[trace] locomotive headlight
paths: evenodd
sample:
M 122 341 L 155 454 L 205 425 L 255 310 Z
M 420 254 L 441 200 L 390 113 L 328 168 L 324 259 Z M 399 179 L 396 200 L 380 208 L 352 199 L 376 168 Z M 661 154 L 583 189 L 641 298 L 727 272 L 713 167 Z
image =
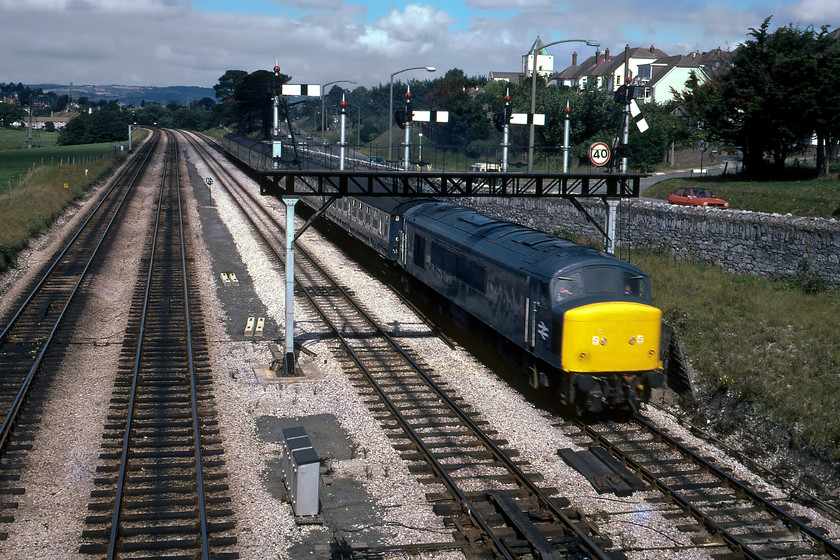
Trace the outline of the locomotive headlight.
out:
M 628 342 L 631 346 L 636 344 L 636 339 L 635 337 L 631 337 Z
M 581 352 L 578 357 L 578 360 L 582 362 L 586 360 L 587 356 L 587 354 L 583 352 Z

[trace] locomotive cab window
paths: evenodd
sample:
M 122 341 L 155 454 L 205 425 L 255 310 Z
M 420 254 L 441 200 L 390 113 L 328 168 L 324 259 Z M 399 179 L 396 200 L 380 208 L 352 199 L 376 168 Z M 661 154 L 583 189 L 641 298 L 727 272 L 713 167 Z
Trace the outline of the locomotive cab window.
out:
M 646 300 L 650 300 L 650 293 L 648 281 L 645 277 L 628 272 L 624 272 L 623 277 L 623 291 L 624 295 L 634 297 L 632 296 L 639 297 Z
M 583 293 L 582 273 L 576 272 L 563 276 L 556 277 L 553 282 L 553 298 L 555 302 L 561 302 L 567 298 L 576 296 Z
M 585 279 L 586 291 L 591 294 L 602 293 L 615 293 L 618 289 L 618 272 L 615 268 L 595 267 L 586 268 L 584 273 Z

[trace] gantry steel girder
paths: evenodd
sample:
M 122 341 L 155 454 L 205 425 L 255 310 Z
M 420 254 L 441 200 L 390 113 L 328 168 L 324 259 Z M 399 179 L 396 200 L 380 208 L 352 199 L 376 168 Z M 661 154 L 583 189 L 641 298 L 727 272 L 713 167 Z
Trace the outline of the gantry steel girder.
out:
M 637 198 L 640 192 L 640 180 L 647 174 L 569 173 L 529 173 L 414 171 L 361 171 L 265 169 L 259 171 L 263 178 L 261 182 L 261 194 L 281 197 L 293 197 L 319 195 L 365 197 L 535 197 L 575 199 L 582 198 Z

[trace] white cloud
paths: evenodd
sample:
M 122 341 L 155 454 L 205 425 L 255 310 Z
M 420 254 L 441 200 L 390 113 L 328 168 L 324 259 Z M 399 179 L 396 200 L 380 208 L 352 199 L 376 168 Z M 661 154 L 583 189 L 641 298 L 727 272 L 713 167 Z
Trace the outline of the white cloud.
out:
M 802 0 L 802 1 L 789 7 L 783 12 L 786 17 L 790 18 L 790 21 L 781 21 L 774 17 L 773 23 L 779 26 L 783 26 L 791 23 L 807 26 L 812 24 L 817 31 L 824 25 L 829 25 L 832 30 L 840 26 L 840 3 L 835 0 Z
M 539 9 L 549 9 L 557 3 L 555 0 L 467 0 L 466 5 L 471 8 L 483 10 L 516 10 Z
M 248 15 L 235 12 L 238 4 L 231 1 L 228 14 L 202 12 L 187 0 L 0 0 L 0 81 L 32 83 L 55 82 L 212 86 L 227 69 L 270 69 L 278 57 L 283 72 L 292 75 L 295 83 L 320 83 L 345 78 L 366 86 L 387 82 L 391 72 L 404 67 L 434 65 L 440 74 L 456 66 L 470 75 L 485 75 L 491 70 L 519 71 L 523 54 L 539 34 L 545 42 L 568 38 L 596 39 L 616 54 L 625 46 L 655 46 L 671 54 L 734 47 L 746 39 L 749 27 L 757 27 L 779 2 L 798 2 L 775 12 L 773 26 L 795 23 L 816 26 L 840 23 L 840 3 L 835 0 L 774 0 L 765 8 L 742 9 L 734 2 L 727 9 L 699 0 L 686 10 L 682 2 L 660 0 L 631 4 L 618 0 L 602 0 L 593 16 L 592 2 L 580 0 L 463 0 L 441 9 L 416 1 L 404 5 L 394 1 L 392 9 L 374 21 L 368 21 L 369 8 L 339 0 L 278 0 L 277 5 L 299 6 L 294 15 Z M 572 50 L 586 57 L 596 49 L 578 44 L 552 46 L 556 70 L 569 65 Z M 503 10 L 504 19 L 491 10 Z

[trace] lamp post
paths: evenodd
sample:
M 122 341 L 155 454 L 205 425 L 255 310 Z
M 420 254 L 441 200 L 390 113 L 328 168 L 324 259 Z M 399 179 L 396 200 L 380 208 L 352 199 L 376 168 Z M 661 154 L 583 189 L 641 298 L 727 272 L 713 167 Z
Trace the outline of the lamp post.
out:
M 338 83 L 348 83 L 355 84 L 355 81 L 347 80 L 337 80 L 321 85 L 321 129 L 322 135 L 325 131 L 325 120 L 324 116 L 325 114 L 324 110 L 326 87 L 327 86 Z
M 432 66 L 417 66 L 415 67 L 406 68 L 395 72 L 390 75 L 389 111 L 388 113 L 389 129 L 388 160 L 392 160 L 392 140 L 393 118 L 393 86 L 394 76 L 407 71 L 424 69 L 428 72 L 435 72 L 436 68 Z
M 419 131 L 418 157 L 418 163 L 422 169 L 423 165 L 422 156 L 422 143 L 423 133 Z
M 533 52 L 531 95 L 531 102 L 529 136 L 528 161 L 528 173 L 533 172 L 533 160 L 534 144 L 535 126 L 533 122 L 533 116 L 535 112 L 536 94 L 537 51 L 536 47 Z M 596 41 L 580 39 L 568 39 L 549 43 L 540 47 L 543 49 L 557 44 L 573 42 L 584 42 L 588 46 L 593 46 L 597 47 L 601 44 Z

